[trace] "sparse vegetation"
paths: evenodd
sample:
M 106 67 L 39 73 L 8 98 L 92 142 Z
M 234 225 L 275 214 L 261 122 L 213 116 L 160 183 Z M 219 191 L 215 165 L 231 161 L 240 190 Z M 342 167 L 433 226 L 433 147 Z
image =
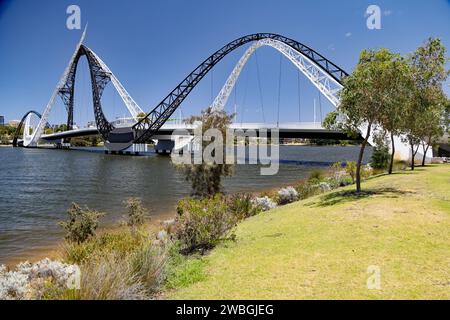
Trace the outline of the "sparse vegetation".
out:
M 143 207 L 141 199 L 132 197 L 132 198 L 127 199 L 124 203 L 126 207 L 128 210 L 128 216 L 127 225 L 133 229 L 134 230 L 138 227 L 143 225 L 144 224 L 146 215 L 148 215 L 148 211 Z
M 235 238 L 232 231 L 237 222 L 236 217 L 231 213 L 223 196 L 217 195 L 211 198 L 199 199 L 187 198 L 180 201 L 177 208 L 178 215 L 177 220 L 177 227 L 175 233 L 175 238 L 180 241 L 181 247 L 181 251 L 185 253 L 200 252 L 202 253 L 216 246 L 221 241 Z
M 233 165 L 226 163 L 225 155 L 223 149 L 219 150 L 218 148 L 224 148 L 222 144 L 218 143 L 211 151 L 209 155 L 214 161 L 209 162 L 204 159 L 201 164 L 183 164 L 178 166 L 185 176 L 185 179 L 191 183 L 192 191 L 191 193 L 193 197 L 201 198 L 204 197 L 211 197 L 222 191 L 222 187 L 221 183 L 222 177 L 231 176 L 233 173 Z M 219 142 L 214 139 L 219 139 L 213 134 L 211 130 L 216 130 L 225 141 L 227 128 L 231 124 L 233 116 L 228 114 L 224 111 L 216 111 L 209 108 L 201 112 L 201 116 L 195 117 L 191 117 L 187 122 L 192 124 L 197 123 L 201 123 L 203 136 L 207 138 L 201 141 L 202 150 L 206 150 L 210 143 Z M 209 143 L 207 140 L 211 140 Z
M 66 232 L 65 239 L 71 242 L 81 243 L 85 241 L 94 236 L 95 236 L 95 232 L 98 227 L 99 218 L 103 216 L 104 214 L 98 211 L 92 210 L 87 207 L 83 209 L 77 204 L 73 202 L 67 212 L 70 218 L 66 221 L 61 221 L 59 224 L 63 227 Z

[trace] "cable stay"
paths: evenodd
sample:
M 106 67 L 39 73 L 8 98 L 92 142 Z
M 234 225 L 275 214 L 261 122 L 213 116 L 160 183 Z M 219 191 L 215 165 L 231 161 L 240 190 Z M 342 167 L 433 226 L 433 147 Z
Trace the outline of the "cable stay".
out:
M 300 87 L 300 70 L 297 69 L 297 79 L 298 103 L 298 118 L 299 124 L 301 121 L 301 104 Z
M 279 70 L 278 87 L 278 95 L 277 112 L 277 127 L 279 127 L 280 113 L 280 107 L 281 89 L 281 84 L 282 66 L 282 55 L 280 52 L 279 65 Z
M 263 98 L 262 87 L 261 85 L 260 74 L 258 58 L 257 52 L 255 52 L 255 57 L 257 72 L 257 76 L 258 84 L 260 99 L 262 114 L 263 119 L 263 123 L 265 123 L 265 116 Z
M 318 91 L 318 94 L 319 108 L 320 122 L 321 126 L 323 122 L 322 113 L 322 108 L 321 95 L 320 91 Z

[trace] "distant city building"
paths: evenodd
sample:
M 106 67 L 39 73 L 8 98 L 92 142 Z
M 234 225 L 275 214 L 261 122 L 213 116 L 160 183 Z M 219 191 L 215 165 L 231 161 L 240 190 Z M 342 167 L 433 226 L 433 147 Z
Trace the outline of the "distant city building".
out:
M 4 126 L 4 116 L 0 116 L 0 126 Z
M 10 120 L 8 123 L 9 126 L 16 127 L 20 124 L 20 120 Z

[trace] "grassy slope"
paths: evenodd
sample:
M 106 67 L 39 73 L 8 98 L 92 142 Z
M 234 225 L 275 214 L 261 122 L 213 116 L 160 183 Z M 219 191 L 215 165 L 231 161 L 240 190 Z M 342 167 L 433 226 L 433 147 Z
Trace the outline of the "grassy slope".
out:
M 351 299 L 450 298 L 450 166 L 441 165 L 418 169 L 414 172 L 407 172 L 373 178 L 363 184 L 365 190 L 375 190 L 376 194 L 359 198 L 342 196 L 342 190 L 311 198 L 251 218 L 238 226 L 236 243 L 228 243 L 216 249 L 205 259 L 204 270 L 206 277 L 199 282 L 172 292 L 167 298 L 180 299 Z M 366 283 L 368 276 L 367 269 L 370 264 L 381 267 L 381 290 L 368 290 Z

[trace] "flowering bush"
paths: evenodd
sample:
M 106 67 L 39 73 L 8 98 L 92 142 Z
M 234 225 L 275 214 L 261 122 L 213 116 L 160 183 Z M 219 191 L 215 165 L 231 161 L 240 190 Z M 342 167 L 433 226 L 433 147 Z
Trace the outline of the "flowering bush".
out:
M 331 190 L 332 189 L 330 184 L 326 182 L 321 182 L 320 181 L 319 186 L 322 191 L 322 192 L 326 192 Z
M 71 265 L 48 259 L 44 259 L 34 264 L 27 262 L 21 263 L 16 266 L 15 270 L 8 272 L 5 266 L 0 266 L 0 300 L 10 300 L 15 299 L 19 300 L 30 299 L 40 299 L 45 294 L 45 290 L 49 287 L 49 284 L 61 289 L 73 289 L 78 285 L 72 281 L 79 281 L 80 271 L 78 265 Z
M 290 187 L 283 188 L 278 191 L 278 203 L 281 205 L 291 203 L 298 200 L 298 193 L 293 187 L 289 186 Z
M 276 208 L 277 204 L 268 197 L 266 195 L 265 197 L 255 198 L 253 201 L 254 205 L 258 207 L 262 211 L 267 211 Z

